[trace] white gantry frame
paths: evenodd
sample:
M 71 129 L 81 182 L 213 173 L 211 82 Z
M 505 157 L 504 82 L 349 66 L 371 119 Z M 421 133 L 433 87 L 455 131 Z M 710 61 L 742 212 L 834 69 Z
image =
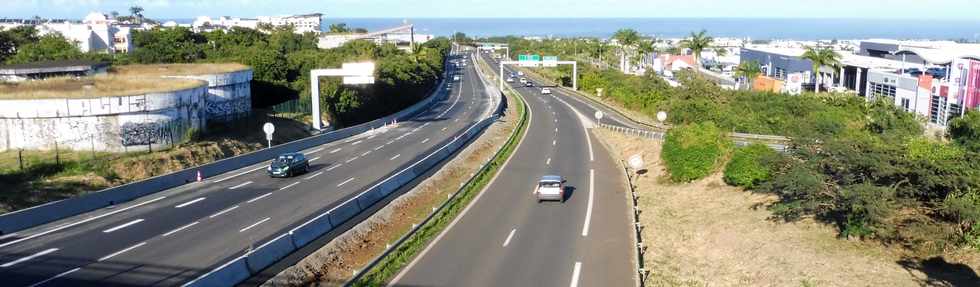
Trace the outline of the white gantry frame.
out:
M 477 47 L 477 49 L 478 51 L 483 50 L 487 50 L 494 51 L 502 49 L 504 49 L 506 54 L 505 55 L 504 59 L 510 59 L 509 54 L 509 50 L 510 52 L 509 46 L 494 46 L 492 47 Z
M 344 63 L 341 69 L 317 69 L 311 70 L 310 76 L 311 80 L 312 114 L 312 127 L 317 131 L 322 130 L 322 120 L 320 116 L 320 108 L 319 77 L 335 76 L 344 77 L 344 84 L 348 85 L 367 84 L 373 84 L 375 64 L 370 61 L 365 63 Z
M 503 91 L 504 79 L 504 65 L 515 65 L 527 67 L 546 66 L 555 65 L 553 66 L 562 65 L 573 65 L 573 73 L 572 78 L 573 90 L 577 90 L 577 61 L 500 61 L 499 68 L 500 72 L 499 83 L 499 87 L 501 91 Z

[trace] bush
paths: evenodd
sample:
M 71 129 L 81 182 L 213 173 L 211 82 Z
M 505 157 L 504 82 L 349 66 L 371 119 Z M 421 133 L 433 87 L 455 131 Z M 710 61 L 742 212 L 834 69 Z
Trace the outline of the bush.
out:
M 712 122 L 675 127 L 668 132 L 661 156 L 665 163 L 671 179 L 676 182 L 684 182 L 702 178 L 713 172 L 730 149 L 731 144 L 724 138 L 720 129 Z
M 724 181 L 730 185 L 743 187 L 751 189 L 757 184 L 770 179 L 771 167 L 765 163 L 770 159 L 779 155 L 776 152 L 767 146 L 760 144 L 750 144 L 752 145 L 736 149 L 733 154 L 724 171 Z

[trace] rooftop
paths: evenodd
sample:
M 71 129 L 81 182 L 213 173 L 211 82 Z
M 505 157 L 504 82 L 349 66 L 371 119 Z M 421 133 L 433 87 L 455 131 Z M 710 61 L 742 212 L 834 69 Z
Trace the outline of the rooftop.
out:
M 23 75 L 28 74 L 51 73 L 82 72 L 109 66 L 111 63 L 104 62 L 81 60 L 61 60 L 57 61 L 45 61 L 22 64 L 6 65 L 0 65 L 0 75 Z
M 244 65 L 232 63 L 210 63 L 206 64 L 162 64 L 140 65 L 128 65 L 114 66 L 109 71 L 113 74 L 127 76 L 183 76 L 202 75 L 217 74 L 233 72 L 249 69 L 249 67 Z
M 859 55 L 848 52 L 838 52 L 841 56 L 841 63 L 845 65 L 873 69 L 896 69 L 919 67 L 924 66 L 920 63 L 904 62 L 895 60 Z M 751 46 L 745 48 L 768 53 L 791 57 L 800 57 L 804 54 L 805 49 L 797 48 L 772 47 L 761 45 Z
M 0 100 L 27 99 L 62 99 L 69 98 L 73 99 L 106 97 L 140 95 L 144 94 L 180 90 L 207 85 L 204 81 L 185 79 L 146 78 L 110 76 L 81 77 L 65 77 L 51 78 L 44 80 L 13 82 L 0 82 Z

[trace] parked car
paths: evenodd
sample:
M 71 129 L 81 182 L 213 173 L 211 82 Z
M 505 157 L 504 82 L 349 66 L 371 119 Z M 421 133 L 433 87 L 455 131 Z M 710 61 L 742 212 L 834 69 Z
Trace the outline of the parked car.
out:
M 273 160 L 267 170 L 269 175 L 272 177 L 289 177 L 307 172 L 309 169 L 309 163 L 304 154 L 300 153 L 286 153 L 280 155 Z
M 554 175 L 544 175 L 535 186 L 534 193 L 539 203 L 545 200 L 553 200 L 563 202 L 564 200 L 564 187 L 565 179 L 560 176 Z
M 550 88 L 545 88 L 541 89 L 541 94 L 544 95 L 550 95 L 551 93 L 551 92 Z

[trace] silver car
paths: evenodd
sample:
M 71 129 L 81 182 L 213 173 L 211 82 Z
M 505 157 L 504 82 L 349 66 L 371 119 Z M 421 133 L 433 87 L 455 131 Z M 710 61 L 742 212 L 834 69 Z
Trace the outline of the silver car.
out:
M 551 200 L 563 202 L 565 198 L 564 196 L 565 186 L 564 187 L 565 180 L 561 176 L 553 175 L 545 175 L 540 179 L 536 185 L 533 193 L 536 197 L 539 203 L 545 200 Z

